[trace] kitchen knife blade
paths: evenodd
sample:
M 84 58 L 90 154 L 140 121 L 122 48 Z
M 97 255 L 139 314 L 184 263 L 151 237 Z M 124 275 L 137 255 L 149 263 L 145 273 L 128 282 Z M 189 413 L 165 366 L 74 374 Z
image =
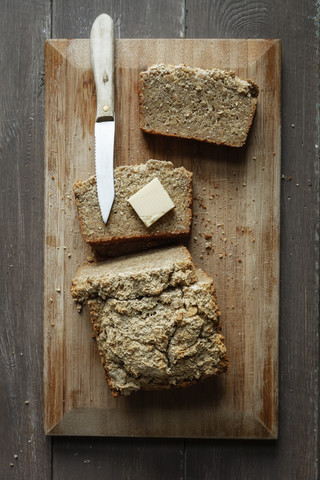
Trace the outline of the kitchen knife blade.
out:
M 113 173 L 114 151 L 115 120 L 114 109 L 114 27 L 112 19 L 106 14 L 101 14 L 95 20 L 92 26 L 90 36 L 90 44 L 91 60 L 96 88 L 97 103 L 97 107 L 95 127 L 95 155 L 96 175 L 98 198 L 103 221 L 107 222 L 114 199 L 114 188 Z

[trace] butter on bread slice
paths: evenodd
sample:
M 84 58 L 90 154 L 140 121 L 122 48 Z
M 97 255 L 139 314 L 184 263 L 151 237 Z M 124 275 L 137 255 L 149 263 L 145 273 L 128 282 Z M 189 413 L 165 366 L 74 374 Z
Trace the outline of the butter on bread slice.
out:
M 154 179 L 133 195 L 127 200 L 131 205 L 145 225 L 147 227 L 149 227 L 176 206 L 175 205 L 157 177 L 154 178 Z

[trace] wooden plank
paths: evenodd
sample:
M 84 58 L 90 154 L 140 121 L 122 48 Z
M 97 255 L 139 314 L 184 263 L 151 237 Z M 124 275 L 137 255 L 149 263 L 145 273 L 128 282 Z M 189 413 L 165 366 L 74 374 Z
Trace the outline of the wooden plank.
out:
M 319 273 L 318 269 L 319 249 L 319 200 L 318 196 L 319 174 L 318 166 L 319 148 L 319 125 L 317 107 L 319 103 L 319 7 L 316 1 L 292 2 L 289 10 L 280 2 L 236 2 L 228 0 L 223 2 L 200 1 L 186 0 L 187 15 L 186 26 L 187 37 L 208 38 L 249 38 L 258 37 L 281 38 L 283 47 L 282 116 L 282 173 L 284 178 L 281 183 L 281 276 L 279 385 L 280 389 L 279 418 L 279 441 L 266 444 L 247 442 L 202 442 L 186 441 L 186 478 L 235 478 L 239 479 L 260 478 L 289 479 L 294 478 L 318 479 L 319 427 L 319 368 L 319 322 Z
M 72 194 L 72 184 L 79 178 L 84 179 L 94 172 L 94 143 L 93 134 L 95 103 L 88 40 L 55 40 L 46 44 L 46 213 L 45 315 L 44 320 L 45 352 L 45 418 L 46 432 L 51 434 L 137 436 L 275 438 L 277 434 L 277 371 L 279 220 L 280 152 L 280 43 L 276 41 L 246 41 L 120 40 L 116 42 L 116 80 L 118 129 L 116 133 L 115 165 L 143 162 L 150 158 L 170 160 L 176 165 L 184 165 L 194 172 L 194 213 L 193 236 L 189 245 L 194 260 L 216 279 L 225 335 L 232 366 L 227 376 L 189 389 L 162 393 L 140 392 L 131 398 L 113 399 L 107 389 L 94 343 L 90 338 L 91 327 L 86 309 L 79 317 L 70 296 L 70 283 L 78 265 L 84 262 L 91 251 L 82 241 Z M 184 63 L 205 68 L 212 66 L 235 70 L 242 77 L 250 77 L 260 85 L 261 91 L 255 122 L 246 148 L 235 150 L 174 139 L 146 136 L 139 129 L 137 87 L 139 72 L 148 65 L 162 61 L 168 63 Z M 213 248 L 206 248 L 205 234 L 212 235 Z
M 102 480 L 106 478 L 124 480 L 136 480 L 152 478 L 152 480 L 172 480 L 183 479 L 183 441 L 170 439 L 155 439 L 103 438 L 60 438 L 54 437 L 54 452 L 52 470 L 52 479 L 67 480 L 76 476 L 78 480 L 85 480 L 89 479 Z
M 53 4 L 53 38 L 89 38 L 91 26 L 96 16 L 102 13 L 106 13 L 111 16 L 114 22 L 115 30 L 115 38 L 184 38 L 185 34 L 185 0 L 180 0 L 173 2 L 170 0 L 141 0 L 134 2 L 103 1 L 99 0 L 89 3 L 84 1 L 77 3 L 77 11 L 75 17 L 75 11 L 73 6 L 63 0 L 56 0 Z
M 43 202 L 43 141 L 44 123 L 43 100 L 43 84 L 44 40 L 50 35 L 50 2 L 46 0 L 27 1 L 21 2 L 1 1 L 0 32 L 1 47 L 0 132 L 0 203 L 1 227 L 0 231 L 1 277 L 0 376 L 1 380 L 0 397 L 0 422 L 1 426 L 0 445 L 0 477 L 4 479 L 39 478 L 50 479 L 50 442 L 44 438 L 42 416 L 42 371 L 43 359 L 42 336 L 43 240 L 42 236 Z

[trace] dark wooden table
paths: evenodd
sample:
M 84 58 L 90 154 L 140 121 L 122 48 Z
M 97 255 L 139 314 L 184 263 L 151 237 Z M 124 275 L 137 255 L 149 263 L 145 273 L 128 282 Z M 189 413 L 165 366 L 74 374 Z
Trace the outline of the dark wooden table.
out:
M 56 480 L 71 479 L 255 479 L 318 479 L 319 375 L 318 321 L 319 277 L 318 221 L 319 95 L 319 2 L 315 0 L 285 2 L 278 0 L 225 0 L 221 1 L 199 0 L 74 1 L 70 0 L 3 0 L 1 4 L 0 29 L 1 49 L 0 116 L 1 200 L 0 205 L 2 222 L 0 232 L 1 274 L 0 399 L 0 479 Z M 108 13 L 114 18 L 117 38 L 281 38 L 283 48 L 282 99 L 281 267 L 279 414 L 279 439 L 274 441 L 97 438 L 45 437 L 43 432 L 42 411 L 42 334 L 44 191 L 44 41 L 48 38 L 88 38 L 91 25 L 95 17 L 102 12 Z

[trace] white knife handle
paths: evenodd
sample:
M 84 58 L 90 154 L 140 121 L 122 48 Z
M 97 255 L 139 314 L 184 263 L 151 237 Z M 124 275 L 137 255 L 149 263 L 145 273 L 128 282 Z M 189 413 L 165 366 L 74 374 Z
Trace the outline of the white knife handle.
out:
M 92 26 L 90 36 L 90 40 L 91 62 L 95 80 L 97 100 L 97 106 L 96 121 L 110 120 L 114 118 L 114 27 L 113 20 L 106 14 L 100 14 L 95 20 Z

